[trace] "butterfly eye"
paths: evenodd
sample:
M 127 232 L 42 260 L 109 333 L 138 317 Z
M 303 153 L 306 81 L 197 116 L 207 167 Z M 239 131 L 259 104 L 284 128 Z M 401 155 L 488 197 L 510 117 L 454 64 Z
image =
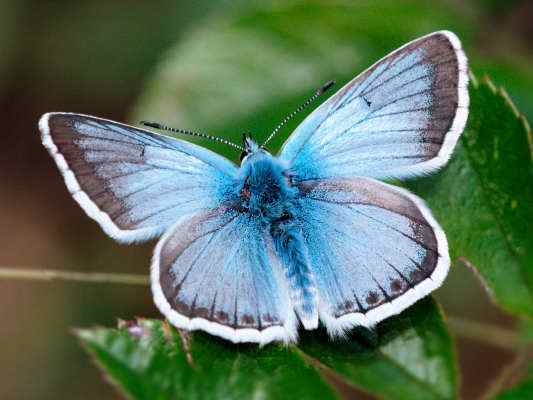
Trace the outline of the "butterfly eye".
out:
M 292 186 L 294 185 L 293 176 L 290 172 L 286 172 L 283 174 L 286 182 L 288 186 Z

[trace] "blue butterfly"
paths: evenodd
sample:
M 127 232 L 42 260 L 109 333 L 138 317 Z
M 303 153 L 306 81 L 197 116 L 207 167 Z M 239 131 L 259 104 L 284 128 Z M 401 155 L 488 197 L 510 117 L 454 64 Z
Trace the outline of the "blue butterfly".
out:
M 151 285 L 156 306 L 178 328 L 206 331 L 234 342 L 296 342 L 299 323 L 308 330 L 317 328 L 320 320 L 333 338 L 356 326 L 370 327 L 390 316 L 394 316 L 442 284 L 450 265 L 446 236 L 423 201 L 409 191 L 378 181 L 389 178 L 401 179 L 424 175 L 439 169 L 447 162 L 466 123 L 469 104 L 467 62 L 458 39 L 452 32 L 442 31 L 426 35 L 399 48 L 363 72 L 311 113 L 288 139 L 276 157 L 247 136 L 241 145 L 223 141 L 243 151 L 240 167 L 219 155 L 192 143 L 104 119 L 74 113 L 47 113 L 39 121 L 43 144 L 55 160 L 75 201 L 113 238 L 123 243 L 140 242 L 160 236 L 151 264 Z M 305 106 L 330 87 L 329 83 L 319 90 Z M 154 123 L 144 124 L 156 128 L 173 130 Z

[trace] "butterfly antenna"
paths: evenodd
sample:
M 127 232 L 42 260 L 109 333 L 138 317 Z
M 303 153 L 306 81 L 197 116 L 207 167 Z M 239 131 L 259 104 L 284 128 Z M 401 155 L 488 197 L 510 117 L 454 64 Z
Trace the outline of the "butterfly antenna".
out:
M 164 131 L 179 133 L 203 138 L 211 140 L 216 142 L 225 144 L 230 146 L 241 151 L 245 150 L 243 147 L 225 139 L 198 132 L 191 131 L 182 129 L 169 127 L 159 123 L 155 122 L 145 121 L 141 121 L 140 124 L 149 127 Z
M 330 89 L 336 82 L 332 80 L 327 82 L 314 92 L 315 93 L 302 104 L 284 118 L 272 132 L 260 147 L 263 148 L 267 145 L 274 136 L 278 133 L 280 129 L 296 115 L 302 111 L 310 105 L 314 101 L 320 96 Z

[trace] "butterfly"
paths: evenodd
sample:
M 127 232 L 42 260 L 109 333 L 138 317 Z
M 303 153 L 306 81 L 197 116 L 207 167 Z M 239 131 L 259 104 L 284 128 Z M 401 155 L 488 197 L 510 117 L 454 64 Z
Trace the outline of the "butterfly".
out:
M 342 336 L 355 326 L 369 327 L 402 311 L 441 285 L 451 266 L 446 236 L 422 200 L 408 191 L 381 181 L 391 178 L 402 179 L 430 174 L 446 164 L 466 124 L 469 107 L 467 61 L 458 38 L 452 32 L 440 31 L 423 36 L 395 50 L 353 79 L 306 117 L 286 141 L 277 155 L 271 154 L 249 136 L 244 136 L 242 146 L 219 138 L 213 138 L 242 150 L 240 165 L 190 142 L 96 117 L 72 113 L 46 113 L 39 121 L 42 141 L 56 163 L 74 200 L 114 239 L 122 243 L 141 242 L 158 237 L 151 265 L 151 287 L 156 306 L 175 327 L 190 330 L 201 330 L 234 342 L 297 342 L 299 325 L 310 331 L 322 323 L 332 337 Z M 194 134 L 153 123 L 144 123 L 149 127 Z M 304 106 L 326 91 L 333 84 L 327 83 Z M 285 119 L 267 140 L 285 123 Z

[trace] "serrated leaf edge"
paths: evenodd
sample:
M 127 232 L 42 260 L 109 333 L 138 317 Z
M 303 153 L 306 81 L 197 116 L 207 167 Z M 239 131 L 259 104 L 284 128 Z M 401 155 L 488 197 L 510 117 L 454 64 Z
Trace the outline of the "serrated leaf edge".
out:
M 130 400 L 135 400 L 131 393 L 128 392 L 121 383 L 110 374 L 107 371 L 105 366 L 98 358 L 95 351 L 91 347 L 91 345 L 97 345 L 95 341 L 91 339 L 90 334 L 98 330 L 111 330 L 120 331 L 119 329 L 107 328 L 96 326 L 98 327 L 86 328 L 76 328 L 71 331 L 78 339 L 81 345 L 89 355 L 92 363 L 94 364 L 101 373 L 103 377 L 110 385 L 116 393 Z
M 524 129 L 529 146 L 530 154 L 530 161 L 533 162 L 533 141 L 530 126 L 525 115 L 518 111 L 516 106 L 504 88 L 500 86 L 496 86 L 489 76 L 484 74 L 480 82 L 470 70 L 469 73 L 470 80 L 475 90 L 479 89 L 482 83 L 486 85 L 493 94 L 503 99 L 504 103 L 509 107 Z M 494 303 L 500 308 L 513 315 L 521 315 L 519 316 L 530 318 L 530 316 L 521 312 L 510 309 L 498 301 L 496 297 L 491 295 L 494 299 Z M 483 183 L 476 168 L 472 168 L 479 182 L 484 198 L 486 195 L 486 191 Z M 498 225 L 501 232 L 505 233 L 504 229 L 501 225 L 500 221 L 493 212 L 491 207 L 489 207 L 494 218 Z M 503 234 L 505 244 L 506 243 L 510 253 L 514 255 L 515 251 L 511 245 L 508 242 L 505 234 Z M 469 164 L 472 165 L 468 151 L 465 147 L 465 153 Z M 530 295 L 533 297 L 533 289 L 528 287 Z M 470 265 L 477 269 L 474 264 L 469 262 Z M 488 290 L 488 294 L 492 294 L 492 290 Z M 521 268 L 519 273 L 523 275 Z M 481 280 L 482 284 L 487 281 Z M 492 202 L 488 201 L 486 202 L 489 204 Z M 460 258 L 457 256 L 456 261 Z M 468 130 L 468 126 L 464 128 Z M 523 280 L 527 282 L 527 278 Z
M 513 112 L 516 118 L 520 121 L 527 136 L 528 141 L 530 150 L 531 159 L 533 162 L 533 134 L 531 130 L 531 127 L 527 118 L 522 112 L 520 112 L 515 104 L 504 87 L 499 85 L 496 85 L 489 76 L 486 74 L 482 76 L 481 82 L 486 84 L 494 94 L 499 96 L 503 98 L 505 103 L 508 105 Z M 478 90 L 480 83 L 479 81 L 471 71 L 470 73 L 470 77 L 474 87 Z

